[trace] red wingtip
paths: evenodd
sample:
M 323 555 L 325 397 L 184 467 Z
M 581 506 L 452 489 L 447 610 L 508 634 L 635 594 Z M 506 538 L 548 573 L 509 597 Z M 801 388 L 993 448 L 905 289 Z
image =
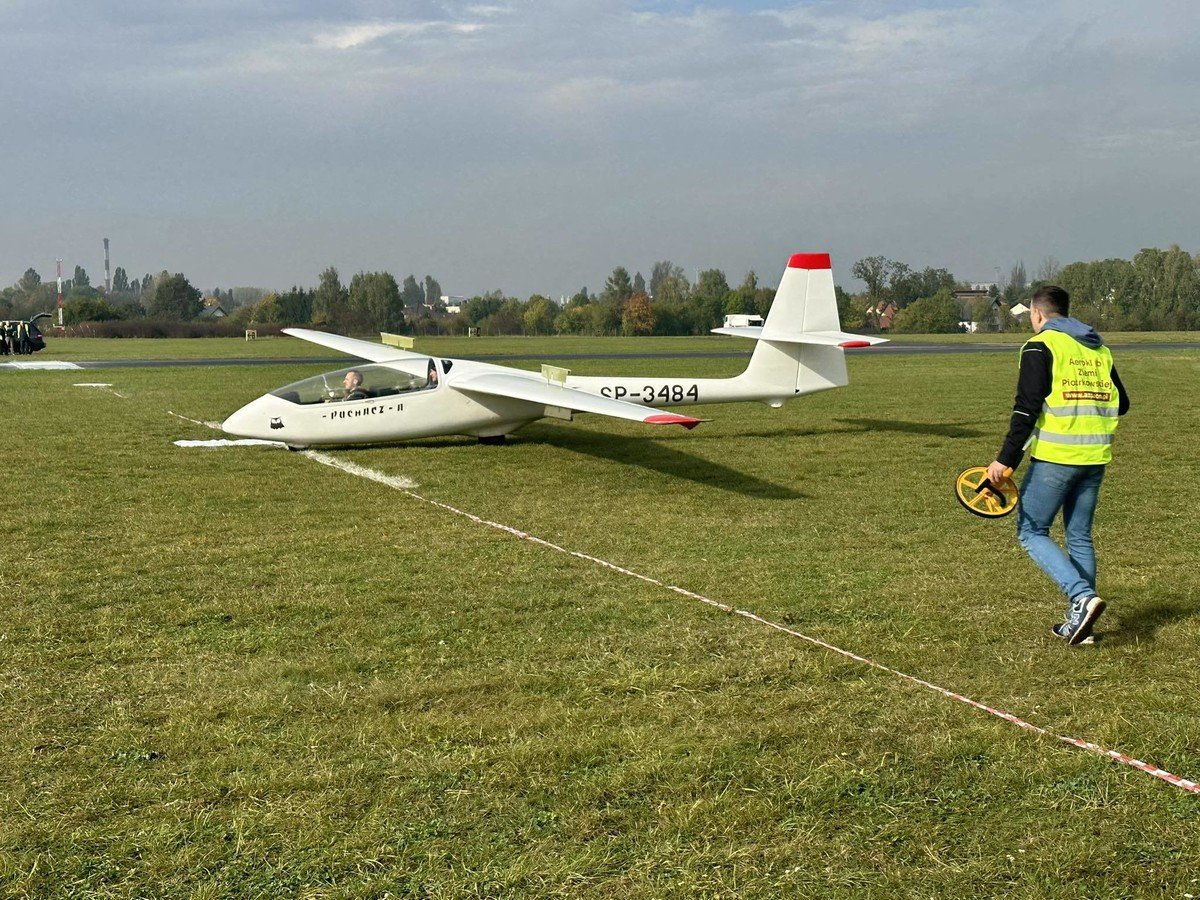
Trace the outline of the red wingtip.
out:
M 700 424 L 703 420 L 670 413 L 663 413 L 650 416 L 643 421 L 648 424 L 678 424 L 690 430 Z
M 795 268 L 812 270 L 817 269 L 831 269 L 831 262 L 829 253 L 798 253 L 791 256 L 788 264 L 788 268 Z
M 844 348 L 863 348 L 872 346 L 869 341 L 847 341 L 839 344 L 838 346 Z

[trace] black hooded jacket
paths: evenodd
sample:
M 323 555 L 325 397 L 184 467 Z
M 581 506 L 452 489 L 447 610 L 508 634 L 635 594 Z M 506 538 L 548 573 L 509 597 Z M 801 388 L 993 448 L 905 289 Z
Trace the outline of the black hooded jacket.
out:
M 1045 399 L 1051 393 L 1051 374 L 1053 370 L 1053 354 L 1045 343 L 1034 341 L 1022 347 L 1016 396 L 1008 433 L 996 460 L 1015 470 L 1022 460 L 1024 449 L 1043 407 Z M 1089 325 L 1071 317 L 1055 317 L 1046 321 L 1042 329 L 1062 332 L 1094 350 L 1103 345 L 1103 340 Z M 1114 386 L 1118 392 L 1118 413 L 1123 416 L 1130 407 L 1129 396 L 1114 366 L 1111 373 Z

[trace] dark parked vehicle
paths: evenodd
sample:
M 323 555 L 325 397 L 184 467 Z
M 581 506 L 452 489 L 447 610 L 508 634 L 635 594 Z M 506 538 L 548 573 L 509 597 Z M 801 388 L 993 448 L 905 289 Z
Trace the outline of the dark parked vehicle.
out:
M 8 320 L 0 321 L 0 356 L 9 355 L 28 355 L 45 348 L 44 336 L 36 324 L 39 319 L 52 317 L 52 313 L 42 313 L 32 317 L 28 320 Z

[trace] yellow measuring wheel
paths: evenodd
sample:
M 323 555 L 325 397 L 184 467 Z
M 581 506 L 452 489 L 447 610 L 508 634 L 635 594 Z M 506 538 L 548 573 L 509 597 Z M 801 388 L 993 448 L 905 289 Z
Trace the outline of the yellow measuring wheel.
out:
M 979 466 L 966 469 L 957 476 L 955 487 L 955 494 L 959 502 L 970 512 L 981 517 L 996 518 L 1008 515 L 1016 508 L 1018 500 L 1018 488 L 1011 478 L 1012 469 L 1006 469 L 1005 476 L 998 484 L 994 484 L 988 479 L 986 467 Z

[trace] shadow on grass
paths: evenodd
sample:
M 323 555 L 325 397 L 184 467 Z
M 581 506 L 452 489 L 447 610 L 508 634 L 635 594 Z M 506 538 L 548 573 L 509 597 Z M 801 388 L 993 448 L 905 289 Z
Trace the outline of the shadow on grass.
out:
M 854 426 L 859 431 L 880 431 L 895 432 L 952 438 L 969 438 L 983 436 L 984 432 L 955 423 L 935 423 L 913 422 L 867 418 L 836 418 L 834 421 Z
M 1114 617 L 1116 627 L 1111 630 L 1097 633 L 1097 640 L 1112 646 L 1151 642 L 1155 640 L 1158 632 L 1161 628 L 1173 622 L 1185 620 L 1198 614 L 1196 609 L 1175 604 L 1161 603 L 1152 603 L 1138 607 L 1123 608 L 1118 616 Z
M 783 500 L 808 499 L 807 495 L 791 488 L 766 481 L 729 467 L 671 447 L 675 440 L 635 438 L 581 429 L 548 429 L 530 428 L 515 436 L 520 441 L 539 443 L 609 461 L 651 470 L 673 477 L 756 498 Z M 686 436 L 677 440 L 689 440 Z
M 501 453 L 521 444 L 542 444 L 617 463 L 653 470 L 672 477 L 679 478 L 756 498 L 783 500 L 808 499 L 810 495 L 770 482 L 669 446 L 676 440 L 694 440 L 686 435 L 673 439 L 634 438 L 573 427 L 568 429 L 542 428 L 531 426 L 509 435 L 505 447 L 480 447 L 480 453 Z M 440 449 L 477 446 L 476 438 L 453 436 L 415 440 L 401 444 L 364 444 L 334 448 L 341 454 L 402 447 Z
M 976 438 L 986 434 L 977 429 L 954 423 L 925 423 L 863 418 L 837 418 L 830 420 L 848 427 L 832 427 L 793 425 L 764 429 L 752 432 L 736 432 L 736 438 L 770 438 L 791 437 L 798 438 L 822 436 L 837 434 L 853 434 L 875 432 L 895 432 L 951 438 Z M 722 434 L 689 436 L 690 441 L 728 440 L 729 435 Z

